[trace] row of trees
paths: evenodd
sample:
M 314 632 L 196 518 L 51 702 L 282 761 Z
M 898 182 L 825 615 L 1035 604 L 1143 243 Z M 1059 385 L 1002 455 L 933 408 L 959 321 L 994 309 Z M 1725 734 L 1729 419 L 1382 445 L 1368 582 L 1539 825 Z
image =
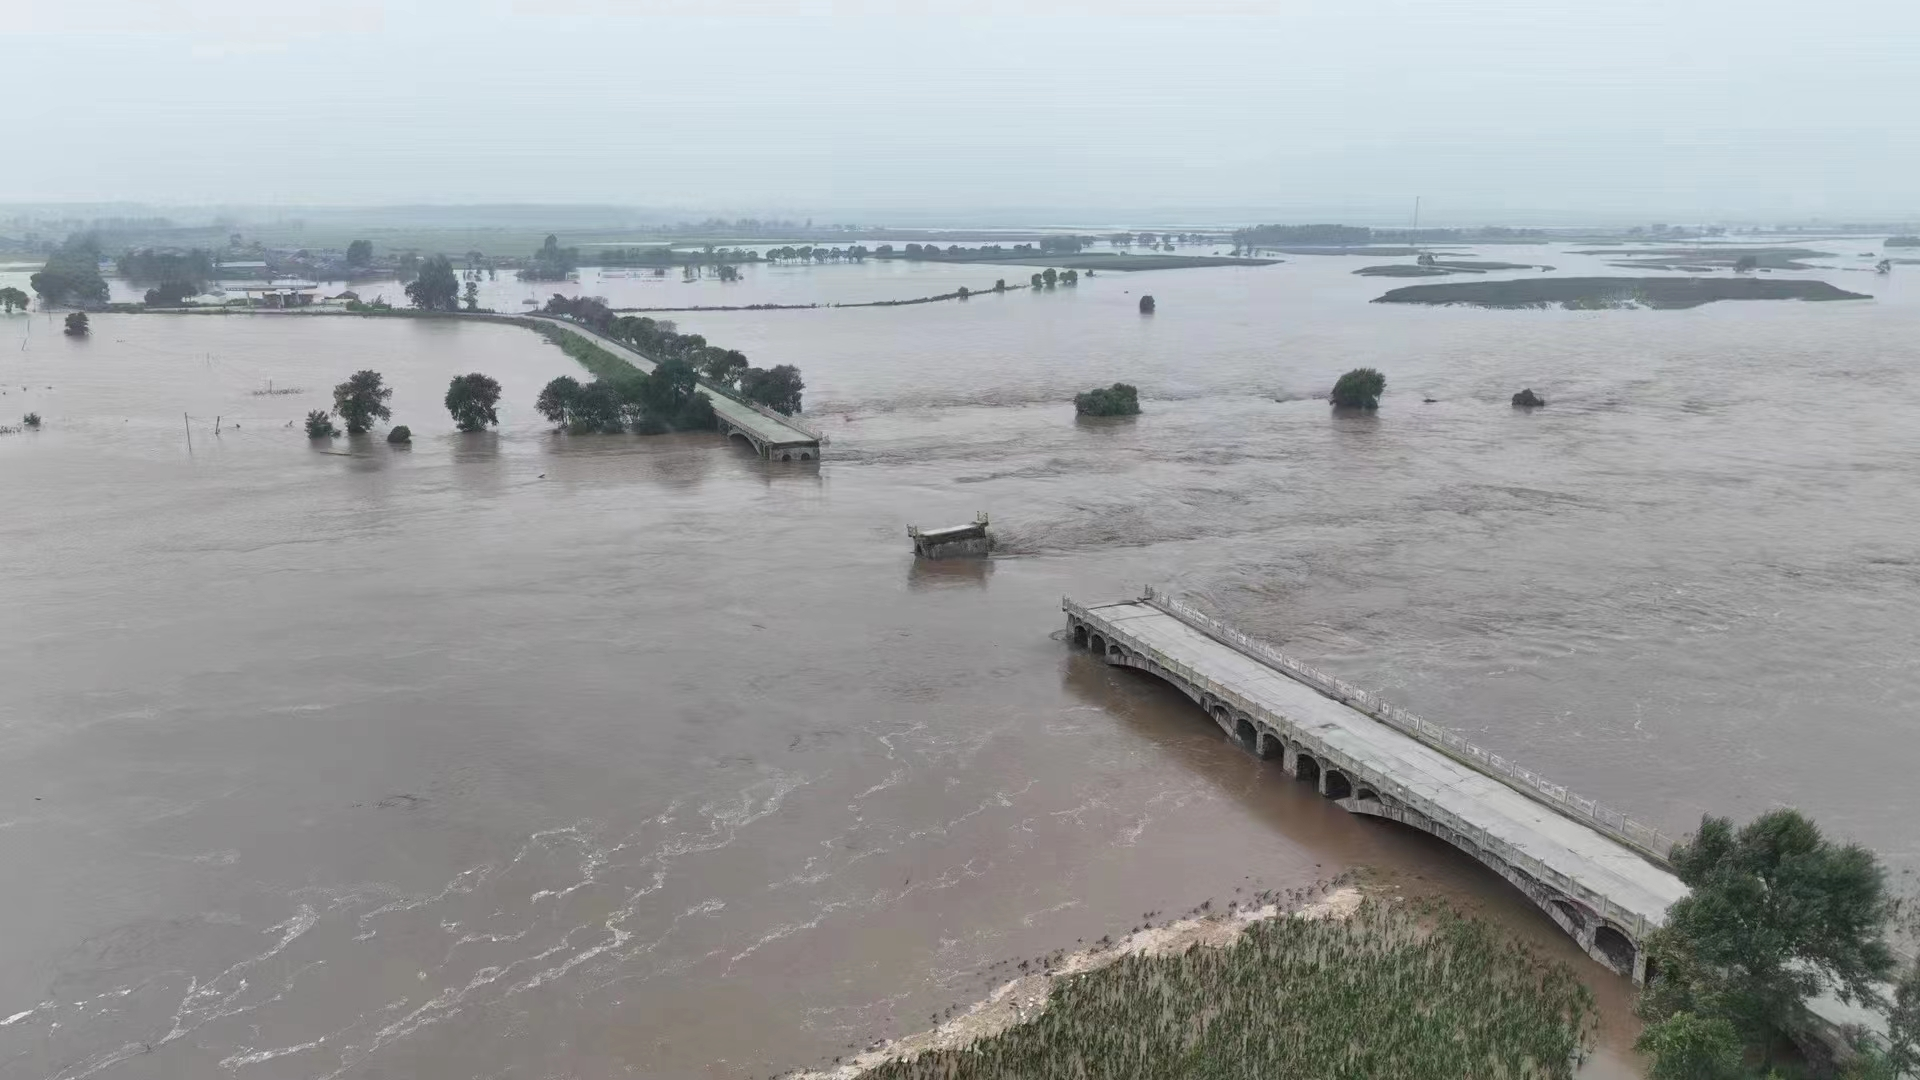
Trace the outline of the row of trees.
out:
M 181 282 L 202 283 L 214 279 L 217 265 L 211 252 L 197 248 L 184 252 L 174 251 L 157 251 L 151 248 L 124 251 L 116 260 L 116 269 L 120 276 L 132 282 Z
M 769 250 L 765 255 L 765 260 L 777 264 L 797 262 L 803 264 L 847 261 L 852 262 L 862 262 L 872 254 L 864 245 L 852 245 L 845 248 L 807 245 L 795 246 L 790 245 Z
M 338 436 L 340 432 L 332 420 L 337 416 L 350 435 L 365 434 L 376 422 L 390 420 L 392 413 L 389 403 L 394 391 L 385 385 L 381 373 L 371 370 L 361 370 L 335 386 L 333 411 L 312 410 L 304 421 L 307 434 L 314 438 Z M 479 431 L 498 423 L 497 404 L 503 391 L 497 381 L 479 372 L 452 377 L 443 402 L 460 431 Z M 408 441 L 411 432 L 403 427 L 394 429 L 396 433 L 406 432 L 405 437 L 389 441 Z
M 1215 239 L 1203 233 L 1191 232 L 1157 234 L 1147 231 L 1137 233 L 1121 232 L 1108 235 L 1109 246 L 1119 247 L 1144 246 L 1150 248 L 1159 248 L 1164 246 L 1170 251 L 1175 243 L 1205 243 Z
M 547 419 L 575 434 L 630 430 L 643 435 L 689 430 L 710 430 L 717 426 L 711 400 L 699 392 L 696 372 L 681 360 L 660 362 L 651 374 L 637 372 L 614 379 L 595 379 L 583 384 L 569 375 L 551 380 L 543 389 L 534 407 Z
M 144 301 L 148 306 L 176 306 L 205 291 L 207 282 L 215 277 L 217 270 L 213 255 L 207 250 L 196 248 L 185 252 L 145 249 L 125 251 L 115 262 L 119 275 L 132 282 L 157 282 L 145 292 Z
M 632 347 L 664 367 L 669 361 L 678 362 L 715 385 L 738 394 L 742 398 L 790 416 L 801 412 L 804 383 L 797 366 L 781 365 L 766 369 L 751 367 L 744 353 L 710 344 L 701 334 L 680 334 L 673 321 L 631 316 L 617 316 L 600 297 L 570 297 L 554 294 L 543 308 L 544 313 L 568 318 Z

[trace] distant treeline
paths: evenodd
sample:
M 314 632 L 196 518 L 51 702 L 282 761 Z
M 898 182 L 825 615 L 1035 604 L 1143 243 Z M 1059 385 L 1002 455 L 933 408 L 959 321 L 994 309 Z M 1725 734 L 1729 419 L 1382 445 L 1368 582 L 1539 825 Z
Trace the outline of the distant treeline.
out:
M 134 282 L 159 282 L 204 283 L 215 276 L 215 263 L 212 254 L 204 249 L 196 248 L 186 252 L 172 251 L 157 251 L 151 248 L 128 250 L 116 259 L 116 268 L 121 277 Z
M 32 275 L 29 284 L 47 306 L 96 307 L 106 304 L 109 298 L 109 288 L 99 271 L 100 251 L 96 240 L 91 234 L 77 234 L 70 237 L 58 248 L 50 254 L 42 270 Z
M 968 248 L 955 244 L 942 248 L 936 244 L 907 243 L 898 251 L 890 244 L 882 244 L 874 251 L 875 257 L 935 260 L 940 261 L 967 260 L 991 261 L 997 257 L 1010 256 L 1033 256 L 1045 254 L 1075 254 L 1092 243 L 1091 238 L 1061 235 L 1042 238 L 1038 244 L 1022 243 L 1007 247 L 997 244 Z
M 1233 231 L 1234 245 L 1244 248 L 1265 245 L 1357 246 L 1378 243 L 1447 242 L 1466 242 L 1476 240 L 1502 240 L 1545 237 L 1544 230 L 1492 226 L 1473 229 L 1379 229 L 1333 224 L 1261 225 Z

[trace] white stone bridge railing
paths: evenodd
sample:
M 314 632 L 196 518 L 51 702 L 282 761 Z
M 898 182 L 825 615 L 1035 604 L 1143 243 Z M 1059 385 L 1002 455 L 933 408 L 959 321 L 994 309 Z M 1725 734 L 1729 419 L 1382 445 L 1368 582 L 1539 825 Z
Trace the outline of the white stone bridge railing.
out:
M 1323 694 L 1363 712 L 1483 772 L 1649 856 L 1665 863 L 1675 842 L 1659 830 L 1629 818 L 1624 813 L 1572 792 L 1567 788 L 1469 742 L 1457 732 L 1428 721 L 1365 690 L 1289 656 L 1148 586 L 1141 600 L 1225 644 L 1281 670 Z

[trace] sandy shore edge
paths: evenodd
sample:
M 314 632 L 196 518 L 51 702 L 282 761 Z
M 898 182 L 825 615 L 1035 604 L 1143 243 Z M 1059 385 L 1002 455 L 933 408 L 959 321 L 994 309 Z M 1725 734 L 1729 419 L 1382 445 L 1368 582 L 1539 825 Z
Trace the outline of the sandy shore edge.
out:
M 910 1059 L 926 1052 L 963 1047 L 1032 1019 L 1045 1009 L 1056 981 L 1096 970 L 1130 955 L 1158 956 L 1179 953 L 1194 945 L 1221 947 L 1231 944 L 1251 925 L 1286 914 L 1305 919 L 1346 918 L 1358 909 L 1364 897 L 1360 889 L 1350 885 L 1335 889 L 1319 900 L 1287 913 L 1273 904 L 1202 917 L 1177 920 L 1166 925 L 1141 929 L 1109 945 L 1072 952 L 1050 970 L 1017 978 L 1003 984 L 964 1013 L 932 1029 L 896 1039 L 852 1057 L 829 1069 L 787 1073 L 788 1080 L 854 1080 L 865 1072 L 890 1061 Z

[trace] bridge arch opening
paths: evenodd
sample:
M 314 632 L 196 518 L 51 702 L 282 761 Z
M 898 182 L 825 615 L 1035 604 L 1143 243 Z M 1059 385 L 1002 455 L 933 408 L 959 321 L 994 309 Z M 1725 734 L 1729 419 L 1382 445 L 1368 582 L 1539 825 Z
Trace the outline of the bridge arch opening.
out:
M 1258 732 L 1248 718 L 1242 716 L 1236 718 L 1234 727 L 1236 739 L 1247 749 L 1258 752 L 1259 740 Z
M 1613 926 L 1603 924 L 1595 931 L 1594 950 L 1601 955 L 1606 963 L 1623 973 L 1631 973 L 1634 968 L 1638 950 L 1631 940 L 1622 932 Z
M 1574 929 L 1576 933 L 1584 932 L 1588 920 L 1586 913 L 1576 905 L 1565 899 L 1555 898 L 1550 902 L 1554 910 L 1562 916 Z
M 1318 784 L 1321 770 L 1318 761 L 1309 754 L 1303 752 L 1298 754 L 1295 759 L 1295 775 L 1296 779 Z
M 811 453 L 803 450 L 800 455 L 800 460 L 805 461 L 813 459 Z
M 1351 782 L 1344 773 L 1336 769 L 1327 769 L 1324 773 L 1322 788 L 1323 794 L 1330 799 L 1338 800 L 1347 798 L 1351 796 L 1353 789 Z
M 1363 786 L 1356 789 L 1354 796 L 1357 800 L 1378 802 L 1381 801 L 1379 795 L 1373 789 Z
M 1089 649 L 1101 657 L 1105 657 L 1107 650 L 1107 644 L 1105 638 L 1098 634 L 1092 634 L 1088 640 Z
M 1086 625 L 1077 623 L 1073 627 L 1073 644 L 1078 647 L 1087 647 L 1089 640 L 1089 636 Z
M 784 462 L 789 462 L 793 460 L 792 454 L 789 452 L 783 452 L 781 455 L 780 460 Z

